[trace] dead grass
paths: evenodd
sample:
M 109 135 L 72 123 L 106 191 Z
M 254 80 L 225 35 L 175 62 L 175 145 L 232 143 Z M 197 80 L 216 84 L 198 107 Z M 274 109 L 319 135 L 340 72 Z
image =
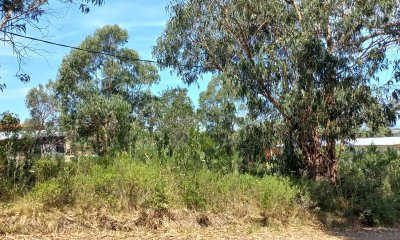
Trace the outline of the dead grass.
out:
M 89 239 L 255 239 L 277 239 L 310 240 L 340 240 L 354 240 L 363 239 L 367 240 L 378 239 L 383 239 L 392 240 L 399 239 L 400 234 L 398 230 L 386 229 L 379 232 L 366 230 L 341 232 L 332 232 L 317 226 L 293 226 L 283 229 L 272 229 L 246 224 L 240 225 L 231 225 L 220 227 L 207 227 L 165 228 L 155 229 L 151 229 L 140 227 L 127 231 L 95 230 L 67 232 L 60 232 L 48 234 L 31 234 L 27 235 L 15 234 L 2 235 L 0 238 L 5 239 L 27 239 L 31 240 L 36 239 L 56 239 L 60 240 L 69 239 L 80 239 L 84 240 Z
M 264 226 L 264 219 L 258 210 L 247 208 L 242 211 L 237 211 L 230 213 L 214 213 L 205 211 L 201 212 L 186 209 L 170 210 L 166 208 L 154 209 L 141 209 L 133 211 L 115 212 L 111 212 L 107 209 L 102 209 L 94 211 L 89 211 L 77 208 L 73 209 L 44 209 L 41 205 L 26 201 L 22 201 L 10 208 L 3 210 L 0 214 L 0 233 L 5 234 L 48 234 L 95 231 L 97 232 L 106 231 L 131 232 L 138 228 L 142 228 L 154 230 L 163 229 L 181 229 L 212 228 L 222 228 L 230 226 L 238 226 L 243 224 L 251 226 Z M 289 225 L 285 222 L 279 222 L 269 225 L 280 227 Z
M 104 209 L 96 212 L 87 212 L 76 209 L 63 211 L 53 209 L 46 213 L 37 208 L 19 208 L 8 208 L 0 213 L 0 239 L 135 239 L 294 239 L 298 240 L 321 239 L 335 240 L 340 239 L 352 240 L 357 239 L 400 239 L 400 230 L 392 229 L 346 229 L 334 230 L 325 228 L 316 220 L 309 216 L 304 216 L 303 220 L 298 219 L 287 224 L 281 223 L 263 227 L 261 214 L 253 213 L 237 216 L 226 213 L 197 212 L 185 209 L 175 210 L 160 209 L 156 210 L 149 209 L 113 214 Z

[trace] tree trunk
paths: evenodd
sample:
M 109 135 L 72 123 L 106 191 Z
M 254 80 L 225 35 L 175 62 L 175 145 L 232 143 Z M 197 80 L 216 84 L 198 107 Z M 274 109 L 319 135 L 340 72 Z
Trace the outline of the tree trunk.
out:
M 338 160 L 336 155 L 336 151 L 335 147 L 336 145 L 334 140 L 328 140 L 327 144 L 325 152 L 321 145 L 313 143 L 302 145 L 302 151 L 304 158 L 305 156 L 306 164 L 307 176 L 311 179 L 318 181 L 322 180 L 329 176 L 329 179 L 332 185 L 336 185 L 337 181 Z
M 309 128 L 304 131 L 310 131 L 311 135 L 302 135 L 304 136 L 301 140 L 301 149 L 306 161 L 306 168 L 307 174 L 309 178 L 317 181 L 322 180 L 325 176 L 326 170 L 324 162 L 324 157 L 322 153 L 322 148 L 320 142 L 320 138 L 318 132 L 316 128 L 312 129 Z
M 306 166 L 307 176 L 311 179 L 318 181 L 322 180 L 325 177 L 326 173 L 323 155 L 322 156 L 320 147 L 316 146 L 312 144 L 301 148 L 302 149 L 302 153 L 306 160 Z
M 336 145 L 335 140 L 331 139 L 327 141 L 327 147 L 326 149 L 328 161 L 327 163 L 327 167 L 331 184 L 336 186 L 337 180 L 338 160 L 336 154 Z

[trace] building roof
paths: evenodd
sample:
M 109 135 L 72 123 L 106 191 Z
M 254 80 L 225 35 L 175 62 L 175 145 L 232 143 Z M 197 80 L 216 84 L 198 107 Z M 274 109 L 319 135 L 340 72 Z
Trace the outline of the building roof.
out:
M 367 146 L 371 145 L 382 146 L 387 146 L 400 145 L 400 137 L 377 137 L 375 138 L 358 138 L 349 142 L 349 145 L 356 146 Z
M 40 131 L 35 131 L 34 134 L 38 137 L 64 137 L 65 135 L 64 133 L 60 132 L 56 132 L 48 133 L 44 132 L 40 133 Z M 17 136 L 18 139 L 21 139 L 26 132 L 24 131 L 20 131 L 17 133 L 10 134 L 8 137 L 5 132 L 1 132 L 0 130 L 0 141 L 1 141 L 9 139 L 14 136 Z

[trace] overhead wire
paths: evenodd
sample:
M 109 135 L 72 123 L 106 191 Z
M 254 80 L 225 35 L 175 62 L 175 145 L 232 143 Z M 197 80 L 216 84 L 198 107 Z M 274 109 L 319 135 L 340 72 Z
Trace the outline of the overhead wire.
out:
M 0 32 L 1 32 L 22 38 L 44 43 L 57 46 L 71 49 L 76 50 L 88 52 L 94 54 L 100 54 L 109 56 L 121 59 L 150 63 L 160 65 L 165 65 L 167 64 L 158 61 L 145 59 L 138 58 L 134 58 L 130 57 L 117 55 L 110 53 L 102 51 L 99 51 L 77 47 L 65 44 L 59 43 L 54 42 L 46 40 L 33 37 L 27 36 L 20 34 L 3 30 L 0 30 Z M 196 68 L 202 68 L 202 66 L 198 66 L 194 65 L 196 66 L 190 66 L 188 67 Z M 180 66 L 187 67 L 189 66 L 187 65 L 182 65 Z

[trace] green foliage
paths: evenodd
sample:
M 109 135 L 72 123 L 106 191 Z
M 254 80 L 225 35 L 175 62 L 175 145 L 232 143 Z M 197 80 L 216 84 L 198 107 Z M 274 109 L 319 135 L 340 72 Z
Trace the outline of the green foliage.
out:
M 69 190 L 68 185 L 66 185 L 58 179 L 53 179 L 37 184 L 33 190 L 29 193 L 28 198 L 32 198 L 36 202 L 42 204 L 44 208 L 57 208 L 57 207 L 61 208 L 67 204 L 71 202 L 71 195 Z
M 388 137 L 393 135 L 392 132 L 388 126 L 380 126 L 382 127 L 378 127 L 374 132 L 372 129 L 359 129 L 359 130 L 356 134 L 357 137 Z
M 326 182 L 316 183 L 309 183 L 309 189 L 313 198 L 321 210 L 339 213 L 351 218 L 357 219 L 363 223 L 369 225 L 393 224 L 397 223 L 400 216 L 400 190 L 400 158 L 396 150 L 389 148 L 385 150 L 372 146 L 367 148 L 348 150 L 345 152 L 340 165 L 340 175 L 338 184 L 335 189 Z
M 217 76 L 212 79 L 207 86 L 207 90 L 201 93 L 199 99 L 198 117 L 200 122 L 208 135 L 214 140 L 215 148 L 219 150 L 219 155 L 225 154 L 229 157 L 234 155 L 236 141 L 234 140 L 235 127 L 237 128 L 241 122 L 241 117 L 237 116 L 238 112 L 239 99 L 235 94 L 236 89 L 234 86 L 221 76 Z
M 280 219 L 286 220 L 291 217 L 292 217 L 296 209 L 296 201 L 300 194 L 300 190 L 296 187 L 288 180 L 290 179 L 269 177 L 265 177 L 260 181 L 261 189 L 261 207 L 266 221 Z
M 270 176 L 259 178 L 248 175 L 230 174 L 205 170 L 187 171 L 165 164 L 143 163 L 135 160 L 123 153 L 112 156 L 106 156 L 98 158 L 87 157 L 80 159 L 76 162 L 69 162 L 59 169 L 58 174 L 54 174 L 55 162 L 47 163 L 41 162 L 36 169 L 43 172 L 38 174 L 44 182 L 37 182 L 35 187 L 23 198 L 40 205 L 43 209 L 72 207 L 88 211 L 103 209 L 114 211 L 123 211 L 140 208 L 145 209 L 163 210 L 185 208 L 203 211 L 223 212 L 228 211 L 239 212 L 250 212 L 254 211 L 271 214 L 268 216 L 276 216 L 276 221 L 294 217 L 297 209 L 302 207 L 294 204 L 299 194 L 298 189 L 291 184 L 288 180 Z M 284 209 L 284 214 L 280 214 Z
M 368 223 L 373 224 L 385 223 L 392 224 L 400 218 L 400 203 L 399 199 L 400 193 L 400 179 L 398 173 L 400 170 L 398 162 L 400 158 L 396 150 L 390 149 L 383 152 L 376 147 L 369 147 L 368 149 L 357 152 L 352 156 L 348 158 L 344 158 L 341 167 L 340 174 L 340 180 L 342 193 L 345 198 L 350 200 L 354 206 L 354 211 Z
M 292 1 L 273 0 L 266 2 L 262 0 L 246 1 L 174 0 L 169 4 L 168 9 L 170 16 L 163 35 L 159 37 L 154 52 L 155 57 L 167 67 L 172 67 L 189 84 L 197 81 L 203 73 L 217 72 L 231 80 L 234 86 L 238 86 L 242 97 L 248 101 L 250 110 L 260 108 L 259 113 L 265 121 L 279 121 L 281 126 L 277 136 L 282 142 L 290 141 L 301 149 L 305 170 L 310 178 L 317 179 L 329 176 L 333 184 L 337 179 L 337 158 L 335 154 L 335 141 L 353 138 L 361 124 L 366 123 L 374 130 L 395 120 L 394 108 L 389 104 L 381 87 L 375 88 L 374 84 L 383 70 L 390 70 L 389 66 L 395 63 L 385 55 L 391 49 L 397 49 L 399 45 L 397 28 L 399 24 L 398 5 L 397 0 L 383 1 L 372 0 L 355 3 L 346 0 L 330 1 L 316 1 L 312 0 Z M 323 140 L 329 145 L 325 148 L 320 145 Z M 386 86 L 393 87 L 391 79 Z
M 55 86 L 56 96 L 61 105 L 61 117 L 63 129 L 67 131 L 74 142 L 78 137 L 88 140 L 93 146 L 97 154 L 103 155 L 112 150 L 118 150 L 129 151 L 129 147 L 133 144 L 131 138 L 126 133 L 130 131 L 134 115 L 139 116 L 144 107 L 142 101 L 147 99 L 146 91 L 152 83 L 156 83 L 159 79 L 156 68 L 148 63 L 144 63 L 134 60 L 140 58 L 136 51 L 124 47 L 128 40 L 128 32 L 115 25 L 111 26 L 105 26 L 97 30 L 92 36 L 88 36 L 81 44 L 81 48 L 90 49 L 101 52 L 105 52 L 115 55 L 121 56 L 121 59 L 102 54 L 94 54 L 82 51 L 73 51 L 63 59 Z
M 180 183 L 182 190 L 181 190 L 184 202 L 184 203 L 189 209 L 200 210 L 205 210 L 207 205 L 207 202 L 205 198 L 203 190 L 206 190 L 202 187 L 206 187 L 204 185 L 200 185 L 201 183 L 201 177 L 195 174 L 188 174 L 187 176 L 183 177 L 182 182 Z
M 384 151 L 374 147 L 349 151 L 344 153 L 340 167 L 340 176 L 337 186 L 333 186 L 327 181 L 316 182 L 308 180 L 295 183 L 285 177 L 266 175 L 262 177 L 217 171 L 211 171 L 206 168 L 185 168 L 176 166 L 174 162 L 162 162 L 155 159 L 145 162 L 134 159 L 125 153 L 98 157 L 82 157 L 74 162 L 62 163 L 52 159 L 38 159 L 33 166 L 36 182 L 35 186 L 24 198 L 33 200 L 45 208 L 55 208 L 72 207 L 90 211 L 96 209 L 108 209 L 112 211 L 123 211 L 140 208 L 158 210 L 186 208 L 201 211 L 242 213 L 255 210 L 261 214 L 266 224 L 291 221 L 302 209 L 320 209 L 316 212 L 331 213 L 370 225 L 397 224 L 400 216 L 400 168 L 399 157 L 396 151 L 392 149 Z M 5 194 L 3 200 L 15 198 L 15 192 L 10 184 L 5 181 L 0 187 L 0 191 Z
M 265 164 L 266 161 L 265 156 L 265 150 L 273 148 L 273 146 L 276 146 L 276 141 L 273 136 L 272 131 L 272 126 L 270 125 L 260 123 L 254 122 L 247 123 L 241 128 L 239 130 L 238 152 L 243 159 L 242 163 L 241 170 L 245 172 L 250 172 L 254 173 L 255 167 L 254 165 Z
M 253 207 L 260 207 L 261 212 L 273 215 L 278 220 L 279 216 L 290 217 L 294 215 L 297 208 L 299 208 L 295 201 L 300 194 L 300 190 L 292 186 L 291 182 L 287 179 L 281 179 L 276 177 L 268 176 L 261 178 L 245 175 L 223 174 L 205 170 L 194 173 L 188 173 L 181 176 L 181 191 L 186 207 L 197 210 L 211 210 L 215 212 L 222 212 L 230 209 L 233 211 L 238 208 L 241 204 L 246 203 Z
M 169 198 L 167 192 L 167 184 L 166 182 L 161 180 L 161 181 L 156 183 L 154 190 L 155 192 L 153 197 L 151 200 L 151 207 L 156 210 L 160 210 L 165 208 L 167 207 L 169 202 Z
M 107 207 L 117 209 L 128 209 L 132 207 L 144 206 L 158 208 L 168 203 L 167 192 L 170 192 L 165 186 L 164 180 L 157 171 L 158 169 L 140 163 L 124 155 L 118 155 L 113 157 L 109 156 L 96 159 L 89 158 L 85 161 L 95 161 L 89 169 L 77 168 L 85 171 L 81 173 L 78 171 L 72 178 L 74 199 L 75 197 L 77 204 L 89 209 L 96 208 Z M 88 167 L 87 163 L 84 164 Z
M 63 170 L 63 165 L 64 160 L 60 157 L 56 158 L 40 158 L 36 160 L 34 160 L 34 163 L 32 169 L 33 174 L 35 178 L 35 181 L 41 183 L 56 177 L 58 176 L 59 172 Z
M 92 147 L 97 154 L 103 155 L 113 149 L 116 150 L 122 150 L 126 149 L 129 143 L 129 137 L 126 133 L 130 131 L 130 108 L 129 103 L 125 101 L 119 96 L 106 97 L 104 96 L 95 95 L 88 97 L 89 104 L 82 103 L 77 106 L 77 129 L 78 135 L 88 140 L 87 142 L 91 143 Z
M 58 107 L 58 102 L 56 101 L 53 87 L 54 83 L 50 81 L 50 82 L 45 85 L 40 84 L 36 87 L 29 90 L 27 94 L 25 102 L 27 107 L 29 110 L 31 119 L 30 120 L 31 127 L 35 130 L 51 130 L 45 128 L 53 128 L 58 125 L 58 117 L 59 111 Z
M 31 137 L 23 132 L 24 129 L 21 127 L 19 118 L 16 115 L 9 112 L 6 112 L 0 115 L 0 131 L 6 138 L 0 141 L 0 177 L 4 183 L 1 187 L 5 193 L 4 197 L 8 195 L 6 191 L 14 194 L 23 191 L 32 186 L 32 175 L 30 171 L 32 164 L 30 157 L 32 151 L 33 141 Z
M 196 125 L 192 102 L 187 94 L 187 89 L 175 88 L 177 89 L 170 89 L 164 92 L 160 98 L 161 109 L 159 121 L 157 123 L 157 127 L 159 135 L 158 140 L 160 150 L 163 151 L 162 156 L 171 157 L 174 155 L 178 158 L 182 157 L 188 149 L 188 144 L 190 137 L 190 133 L 191 129 L 196 127 Z

